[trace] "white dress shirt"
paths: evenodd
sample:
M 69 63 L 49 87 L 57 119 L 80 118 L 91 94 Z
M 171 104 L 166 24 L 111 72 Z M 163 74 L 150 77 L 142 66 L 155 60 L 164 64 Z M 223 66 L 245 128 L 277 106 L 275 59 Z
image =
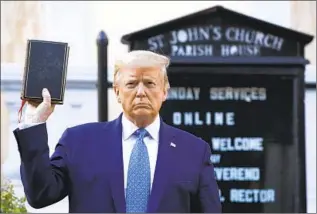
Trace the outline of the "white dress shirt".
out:
M 124 189 L 128 188 L 127 187 L 128 168 L 131 154 L 137 139 L 136 137 L 132 135 L 138 128 L 137 126 L 130 121 L 123 115 L 122 116 L 122 142 L 123 158 L 124 180 Z M 153 181 L 156 164 L 158 149 L 159 138 L 160 120 L 158 115 L 152 124 L 151 124 L 145 128 L 150 135 L 150 137 L 148 136 L 144 138 L 144 142 L 147 148 L 149 156 L 150 167 L 151 171 L 151 188 Z

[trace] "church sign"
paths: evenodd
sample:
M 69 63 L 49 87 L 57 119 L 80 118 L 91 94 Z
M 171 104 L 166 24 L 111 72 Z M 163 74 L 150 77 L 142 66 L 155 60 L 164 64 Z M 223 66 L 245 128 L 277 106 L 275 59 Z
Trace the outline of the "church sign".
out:
M 164 50 L 168 52 L 170 56 L 183 56 L 190 57 L 213 56 L 227 57 L 234 56 L 262 56 L 263 49 L 267 49 L 278 53 L 282 51 L 285 41 L 282 37 L 269 33 L 258 30 L 254 30 L 246 27 L 213 25 L 199 25 L 197 26 L 182 28 L 154 36 L 147 39 L 147 45 L 149 50 L 157 52 Z

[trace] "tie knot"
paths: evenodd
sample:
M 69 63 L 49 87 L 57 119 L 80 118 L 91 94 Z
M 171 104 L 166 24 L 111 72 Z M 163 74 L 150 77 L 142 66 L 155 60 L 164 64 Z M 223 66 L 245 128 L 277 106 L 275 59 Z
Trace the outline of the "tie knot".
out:
M 149 134 L 146 129 L 142 128 L 141 128 L 137 130 L 136 130 L 134 134 L 137 138 L 142 139 L 147 136 L 149 136 Z

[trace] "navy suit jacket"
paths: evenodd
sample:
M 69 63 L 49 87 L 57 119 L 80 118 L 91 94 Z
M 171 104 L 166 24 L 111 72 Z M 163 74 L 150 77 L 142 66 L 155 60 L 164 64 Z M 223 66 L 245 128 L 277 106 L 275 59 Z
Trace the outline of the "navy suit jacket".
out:
M 49 156 L 48 137 L 45 123 L 43 124 L 20 130 L 14 130 L 14 134 L 17 141 L 21 159 L 21 177 L 28 203 L 35 208 L 41 208 L 54 204 L 69 195 L 69 212 L 91 212 L 110 213 L 117 212 L 122 213 L 126 212 L 124 185 L 122 147 L 122 128 L 120 115 L 117 119 L 109 122 L 91 123 L 81 125 L 66 129 L 59 141 L 51 158 Z M 211 151 L 207 143 L 194 135 L 168 125 L 161 120 L 159 147 L 154 179 L 151 194 L 148 205 L 148 212 L 166 213 L 199 212 L 220 213 L 221 209 L 218 188 L 215 178 L 213 166 L 210 162 Z M 173 142 L 177 147 L 170 146 Z

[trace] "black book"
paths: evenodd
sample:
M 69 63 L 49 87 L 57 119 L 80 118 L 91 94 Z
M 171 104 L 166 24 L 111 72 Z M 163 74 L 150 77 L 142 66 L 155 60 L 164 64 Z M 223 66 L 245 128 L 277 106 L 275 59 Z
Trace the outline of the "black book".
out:
M 69 52 L 69 48 L 68 43 L 56 42 L 50 41 L 32 40 L 28 40 L 27 45 L 27 50 L 24 74 L 22 85 L 21 99 L 25 101 L 31 101 L 39 103 L 43 100 L 42 96 L 42 92 L 43 88 L 47 88 L 51 95 L 51 100 L 52 104 L 63 104 L 64 100 L 65 86 L 66 82 L 68 61 Z

